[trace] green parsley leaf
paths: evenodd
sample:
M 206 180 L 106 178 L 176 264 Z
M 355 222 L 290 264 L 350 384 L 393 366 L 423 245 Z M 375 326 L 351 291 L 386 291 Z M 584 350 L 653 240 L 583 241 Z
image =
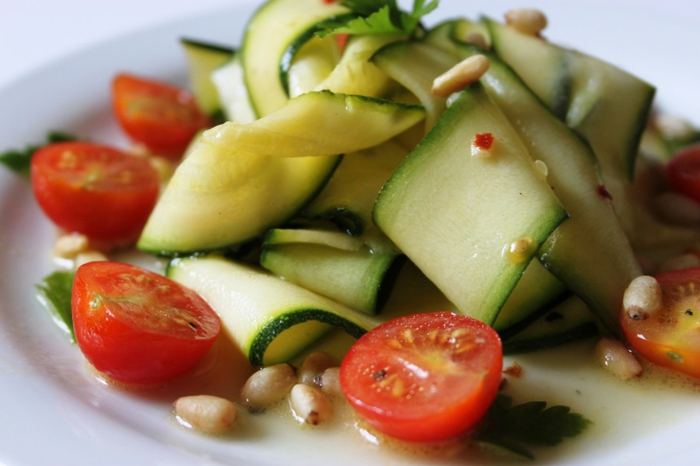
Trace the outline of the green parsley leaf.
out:
M 558 444 L 565 438 L 573 437 L 579 434 L 590 424 L 589 420 L 577 413 L 571 412 L 569 407 L 563 406 L 557 406 L 547 407 L 547 403 L 542 401 L 530 402 L 512 406 L 512 398 L 499 394 L 496 400 L 488 411 L 473 438 L 492 447 L 496 447 L 524 457 L 532 459 L 534 455 L 520 443 L 542 446 L 553 446 Z
M 73 272 L 61 271 L 56 271 L 45 277 L 40 283 L 36 285 L 39 300 L 51 313 L 57 324 L 70 335 L 71 341 L 75 341 L 75 337 L 72 316 L 72 311 L 71 300 L 73 279 L 75 274 Z
M 339 3 L 352 11 L 349 15 L 337 18 L 332 18 L 320 24 L 317 34 L 320 38 L 332 34 L 370 35 L 383 34 L 394 34 L 411 36 L 419 25 L 422 17 L 431 12 L 438 6 L 439 0 L 430 0 L 426 5 L 426 0 L 414 0 L 412 11 L 408 13 L 400 10 L 395 0 L 344 0 Z
M 19 150 L 9 150 L 0 154 L 0 162 L 12 171 L 25 176 L 29 175 L 31 159 L 33 155 L 43 145 L 32 145 Z M 77 139 L 75 136 L 61 132 L 53 131 L 48 133 L 46 140 L 46 144 L 50 144 L 60 142 L 72 141 Z
M 25 176 L 29 175 L 31 157 L 32 157 L 34 153 L 39 147 L 37 146 L 29 146 L 21 150 L 11 150 L 1 153 L 0 154 L 0 163 L 1 163 L 14 172 Z

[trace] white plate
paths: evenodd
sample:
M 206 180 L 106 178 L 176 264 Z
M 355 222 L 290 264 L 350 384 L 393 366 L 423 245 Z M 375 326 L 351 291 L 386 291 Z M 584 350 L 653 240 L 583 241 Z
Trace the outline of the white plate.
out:
M 28 182 L 0 169 L 0 254 L 3 266 L 0 272 L 0 414 L 0 463 L 8 465 L 60 464 L 170 464 L 388 464 L 409 461 L 404 455 L 383 452 L 351 435 L 346 439 L 336 432 L 312 432 L 281 419 L 267 429 L 253 422 L 242 426 L 229 438 L 213 439 L 196 435 L 171 422 L 169 390 L 144 393 L 122 391 L 100 384 L 86 371 L 77 348 L 70 346 L 35 299 L 34 285 L 54 267 L 48 255 L 55 231 L 35 206 Z M 184 83 L 184 62 L 176 39 L 182 35 L 235 44 L 253 8 L 239 7 L 218 14 L 195 18 L 120 38 L 51 64 L 0 91 L 0 145 L 5 149 L 40 141 L 48 129 L 62 129 L 117 144 L 125 143 L 111 118 L 108 99 L 109 83 L 114 73 L 124 70 Z M 513 387 L 526 399 L 543 399 L 569 405 L 596 421 L 587 434 L 539 457 L 542 461 L 572 464 L 669 463 L 692 464 L 699 450 L 696 439 L 700 402 L 693 393 L 637 384 L 626 385 L 604 377 L 596 379 L 597 370 L 570 351 L 551 356 L 534 355 L 518 358 L 526 373 Z M 700 122 L 700 100 L 695 84 L 700 73 L 698 55 L 691 49 L 700 42 L 700 29 L 686 19 L 629 3 L 551 1 L 529 2 L 546 10 L 551 22 L 546 36 L 610 60 L 657 84 L 661 106 Z M 512 4 L 493 0 L 481 7 L 465 6 L 459 0 L 444 1 L 439 11 L 429 17 L 431 23 L 448 16 L 488 14 L 498 18 Z M 588 352 L 588 344 L 576 348 Z M 694 7 L 688 16 L 699 13 Z

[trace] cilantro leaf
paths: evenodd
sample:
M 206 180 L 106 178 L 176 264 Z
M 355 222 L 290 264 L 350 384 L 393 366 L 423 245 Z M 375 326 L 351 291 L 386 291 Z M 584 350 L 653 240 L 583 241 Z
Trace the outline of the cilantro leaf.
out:
M 426 5 L 426 0 L 414 0 L 412 11 L 408 13 L 400 10 L 395 0 L 344 0 L 339 3 L 351 10 L 350 14 L 341 18 L 332 18 L 320 24 L 317 33 L 318 37 L 324 37 L 330 34 L 385 34 L 412 35 L 420 23 L 421 18 L 438 7 L 439 0 L 430 0 Z
M 36 151 L 43 146 L 40 145 L 33 145 L 17 150 L 10 150 L 0 153 L 0 162 L 9 169 L 17 173 L 25 176 L 29 174 L 31 158 Z M 48 133 L 46 140 L 46 144 L 76 140 L 75 136 L 66 133 L 53 131 Z
M 75 341 L 75 337 L 73 325 L 71 299 L 73 278 L 74 280 L 74 272 L 60 271 L 52 273 L 44 278 L 40 283 L 36 285 L 39 301 L 50 311 L 58 325 L 70 334 L 71 341 Z
M 559 444 L 564 438 L 573 437 L 579 434 L 590 424 L 589 420 L 577 413 L 571 412 L 569 407 L 563 406 L 557 406 L 547 407 L 547 403 L 542 401 L 530 402 L 514 406 L 510 397 L 500 394 L 487 413 L 474 436 L 476 440 L 527 458 L 533 458 L 532 453 L 522 446 L 521 443 L 540 446 L 553 446 Z

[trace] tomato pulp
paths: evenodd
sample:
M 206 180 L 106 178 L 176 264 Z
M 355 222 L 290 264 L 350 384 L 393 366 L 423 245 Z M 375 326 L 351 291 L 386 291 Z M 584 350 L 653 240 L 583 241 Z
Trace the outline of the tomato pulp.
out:
M 144 145 L 156 154 L 175 159 L 179 158 L 197 132 L 212 125 L 210 118 L 199 109 L 191 93 L 181 88 L 165 83 L 125 74 L 121 74 L 114 77 L 112 98 L 114 111 L 122 128 L 131 139 Z
M 146 384 L 166 382 L 183 375 L 197 364 L 211 348 L 220 331 L 219 317 L 198 294 L 163 276 L 129 264 L 113 262 L 90 262 L 79 267 L 75 276 L 72 294 L 72 309 L 76 338 L 81 350 L 90 363 L 99 371 L 120 382 Z
M 621 315 L 621 323 L 626 338 L 630 346 L 640 355 L 654 363 L 696 377 L 700 377 L 700 266 L 661 274 L 655 277 L 661 286 L 663 299 L 661 309 L 643 319 L 635 320 L 622 310 Z
M 48 145 L 38 150 L 31 159 L 31 177 L 34 194 L 43 211 L 56 225 L 70 232 L 78 232 L 95 239 L 108 240 L 121 240 L 136 236 L 144 226 L 156 202 L 159 189 L 159 179 L 157 173 L 146 159 L 129 155 L 111 147 L 85 142 L 68 142 Z
M 440 441 L 458 435 L 476 424 L 486 412 L 497 395 L 501 380 L 502 350 L 499 336 L 491 327 L 469 317 L 443 312 L 430 314 L 419 314 L 391 320 L 368 332 L 353 345 L 341 364 L 340 379 L 342 390 L 351 404 L 366 421 L 377 430 L 390 436 L 409 441 Z
M 700 203 L 700 144 L 696 144 L 683 149 L 676 154 L 668 163 L 666 169 L 667 177 L 673 189 L 693 199 Z

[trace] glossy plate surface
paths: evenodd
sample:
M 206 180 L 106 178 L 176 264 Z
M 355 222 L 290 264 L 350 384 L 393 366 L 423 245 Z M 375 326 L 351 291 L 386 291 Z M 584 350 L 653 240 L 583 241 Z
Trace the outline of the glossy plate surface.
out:
M 231 396 L 231 383 L 212 383 L 204 376 L 175 388 L 139 392 L 116 389 L 98 382 L 85 366 L 79 352 L 52 323 L 35 297 L 34 284 L 56 267 L 49 254 L 56 232 L 37 208 L 28 183 L 3 169 L 0 173 L 0 319 L 0 413 L 0 463 L 9 466 L 43 464 L 152 464 L 175 465 L 204 464 L 384 464 L 410 462 L 435 464 L 429 457 L 414 457 L 380 449 L 341 429 L 316 432 L 300 428 L 282 415 L 274 422 L 260 424 L 244 416 L 242 424 L 227 438 L 208 438 L 186 431 L 174 421 L 171 413 L 172 393 L 208 391 Z M 124 70 L 181 83 L 185 82 L 184 60 L 176 39 L 185 36 L 238 45 L 242 29 L 255 3 L 126 36 L 53 63 L 0 90 L 0 149 L 21 147 L 42 140 L 48 129 L 66 130 L 118 145 L 126 145 L 112 118 L 109 106 L 109 83 L 114 73 Z M 526 372 L 512 385 L 524 400 L 539 399 L 570 405 L 596 422 L 586 435 L 538 458 L 559 464 L 693 463 L 700 451 L 695 437 L 700 424 L 700 399 L 697 390 L 672 391 L 668 385 L 643 383 L 623 384 L 604 376 L 588 362 L 590 343 L 560 352 L 516 358 Z M 700 29 L 683 18 L 660 14 L 625 2 L 533 2 L 550 16 L 547 37 L 608 59 L 657 85 L 660 106 L 700 123 L 700 98 L 697 90 L 700 62 L 689 44 L 700 45 Z M 501 1 L 488 2 L 482 8 L 458 0 L 445 1 L 438 11 L 429 17 L 430 24 L 455 15 L 476 18 L 483 13 L 499 18 L 511 5 Z

